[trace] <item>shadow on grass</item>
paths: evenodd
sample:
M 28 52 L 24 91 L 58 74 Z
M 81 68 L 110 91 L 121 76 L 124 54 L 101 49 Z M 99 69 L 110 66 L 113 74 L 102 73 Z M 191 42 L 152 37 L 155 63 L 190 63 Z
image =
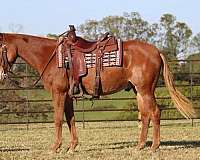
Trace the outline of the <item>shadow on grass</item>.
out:
M 162 141 L 161 144 L 161 146 L 165 147 L 163 146 L 169 146 L 177 148 L 199 148 L 200 146 L 200 141 Z
M 26 148 L 0 148 L 0 152 L 12 152 L 25 151 L 30 151 L 30 149 Z
M 119 142 L 111 143 L 107 143 L 97 144 L 90 147 L 92 148 L 84 150 L 85 151 L 94 151 L 108 149 L 122 149 L 131 147 L 136 146 L 137 143 L 133 141 L 131 142 Z
M 138 142 L 136 141 L 131 141 L 129 142 L 122 142 L 108 143 L 104 143 L 91 146 L 91 149 L 87 149 L 83 151 L 94 151 L 108 149 L 121 149 L 133 147 L 133 148 L 136 147 Z M 170 147 L 170 149 L 178 149 L 185 148 L 185 149 L 190 148 L 200 148 L 200 141 L 162 141 L 160 145 L 161 148 L 165 150 L 165 149 L 169 149 L 168 147 Z M 147 141 L 146 146 L 148 148 L 150 147 L 152 143 L 151 141 Z

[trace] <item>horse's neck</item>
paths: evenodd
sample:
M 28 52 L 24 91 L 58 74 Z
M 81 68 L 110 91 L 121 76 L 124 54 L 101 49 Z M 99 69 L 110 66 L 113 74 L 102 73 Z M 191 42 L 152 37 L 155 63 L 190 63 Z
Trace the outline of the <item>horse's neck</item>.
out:
M 48 61 L 55 47 L 55 41 L 53 41 L 49 39 L 37 37 L 25 35 L 17 35 L 16 38 L 15 42 L 18 50 L 18 55 L 24 60 L 31 66 L 35 69 L 40 73 L 41 73 L 44 67 Z

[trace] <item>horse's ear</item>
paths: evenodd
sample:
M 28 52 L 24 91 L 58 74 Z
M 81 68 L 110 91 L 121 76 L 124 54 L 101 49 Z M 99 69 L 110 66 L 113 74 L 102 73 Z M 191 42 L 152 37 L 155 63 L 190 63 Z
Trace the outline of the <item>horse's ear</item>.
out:
M 76 31 L 75 27 L 73 26 L 75 25 L 69 25 L 70 31 Z
M 69 25 L 70 29 L 67 35 L 69 41 L 72 41 L 70 42 L 75 43 L 76 41 L 76 32 L 75 34 L 76 29 L 75 29 L 74 25 Z

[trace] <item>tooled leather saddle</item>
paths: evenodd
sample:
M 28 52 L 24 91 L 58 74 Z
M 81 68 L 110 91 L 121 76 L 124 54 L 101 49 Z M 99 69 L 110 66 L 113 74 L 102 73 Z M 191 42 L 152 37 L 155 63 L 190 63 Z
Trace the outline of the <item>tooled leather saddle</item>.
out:
M 114 64 L 118 63 L 118 65 L 121 65 L 121 57 L 117 60 L 115 56 L 113 54 L 119 53 L 119 49 L 120 49 L 118 40 L 113 36 L 112 36 L 108 33 L 106 33 L 100 37 L 101 38 L 96 41 L 89 41 L 77 36 L 75 32 L 76 30 L 73 25 L 69 25 L 70 29 L 66 34 L 61 36 L 58 41 L 59 44 L 57 52 L 57 57 L 58 67 L 65 67 L 70 69 L 70 84 L 69 95 L 72 97 L 78 97 L 82 96 L 83 92 L 80 82 L 80 77 L 85 76 L 87 73 L 87 68 L 95 67 L 96 72 L 95 81 L 94 92 L 93 97 L 99 98 L 101 91 L 101 80 L 100 73 L 101 69 L 105 66 L 115 66 Z M 107 57 L 112 60 L 109 61 L 104 57 Z M 113 62 L 113 55 L 115 60 Z M 108 61 L 107 64 L 103 62 Z

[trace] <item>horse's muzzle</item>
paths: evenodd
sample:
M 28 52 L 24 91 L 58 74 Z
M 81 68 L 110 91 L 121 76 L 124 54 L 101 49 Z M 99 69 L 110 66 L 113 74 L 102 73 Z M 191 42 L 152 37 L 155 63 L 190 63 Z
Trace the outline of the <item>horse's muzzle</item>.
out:
M 7 78 L 7 73 L 5 73 L 3 68 L 1 66 L 0 69 L 0 80 L 1 82 L 5 79 Z

